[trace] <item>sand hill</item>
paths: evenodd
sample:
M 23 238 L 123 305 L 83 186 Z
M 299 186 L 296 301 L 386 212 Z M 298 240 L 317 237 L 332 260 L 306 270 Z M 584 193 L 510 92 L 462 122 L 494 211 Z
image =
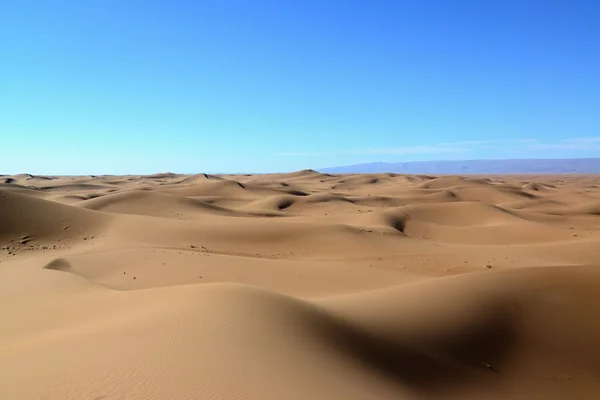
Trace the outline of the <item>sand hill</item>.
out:
M 474 177 L 385 174 L 332 175 L 307 170 L 289 174 L 253 175 L 182 175 L 49 177 L 26 174 L 0 176 L 0 368 L 0 399 L 63 399 L 529 399 L 600 399 L 600 177 L 591 175 Z

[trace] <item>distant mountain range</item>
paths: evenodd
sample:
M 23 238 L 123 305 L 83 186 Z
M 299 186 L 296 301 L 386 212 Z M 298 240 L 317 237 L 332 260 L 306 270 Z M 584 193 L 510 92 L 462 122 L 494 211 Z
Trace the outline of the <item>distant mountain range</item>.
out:
M 481 160 L 422 161 L 393 163 L 383 162 L 376 162 L 318 169 L 323 173 L 382 173 L 425 174 L 578 174 L 593 174 L 600 173 L 600 158 L 581 158 L 579 159 L 525 159 Z

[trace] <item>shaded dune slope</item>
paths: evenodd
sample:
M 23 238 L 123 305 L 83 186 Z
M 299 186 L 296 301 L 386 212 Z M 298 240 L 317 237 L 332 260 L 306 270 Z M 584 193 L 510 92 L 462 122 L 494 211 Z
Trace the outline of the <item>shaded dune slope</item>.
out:
M 285 210 L 283 209 L 293 210 L 299 207 L 314 204 L 333 203 L 354 203 L 345 197 L 327 194 L 314 194 L 312 195 L 303 196 L 283 195 L 278 195 L 252 202 L 246 205 L 245 208 L 252 209 L 277 210 Z

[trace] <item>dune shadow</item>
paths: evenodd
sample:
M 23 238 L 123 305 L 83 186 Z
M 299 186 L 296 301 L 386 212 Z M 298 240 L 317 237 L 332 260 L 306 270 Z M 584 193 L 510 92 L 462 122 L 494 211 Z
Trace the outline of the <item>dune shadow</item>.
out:
M 334 315 L 334 324 L 329 331 L 334 346 L 340 352 L 404 387 L 409 387 L 417 393 L 427 396 L 455 387 L 478 383 L 487 375 L 492 379 L 501 375 L 503 368 L 517 341 L 515 312 L 501 304 L 488 304 L 485 312 L 476 322 L 451 329 L 445 329 L 438 332 L 423 332 L 424 336 L 390 338 L 368 330 Z
M 62 271 L 73 273 L 71 270 L 71 265 L 66 259 L 62 258 L 57 258 L 47 264 L 42 268 L 44 269 Z

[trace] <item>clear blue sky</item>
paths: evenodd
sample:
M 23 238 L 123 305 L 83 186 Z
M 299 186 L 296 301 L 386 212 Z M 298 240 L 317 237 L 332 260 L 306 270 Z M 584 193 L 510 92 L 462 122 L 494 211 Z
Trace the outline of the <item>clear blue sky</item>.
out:
M 95 0 L 51 1 L 5 0 L 0 3 L 0 136 L 2 147 L 0 173 L 79 174 L 177 172 L 254 172 L 285 171 L 376 161 L 385 161 L 535 157 L 600 157 L 600 1 L 375 0 L 215 0 L 181 1 Z

